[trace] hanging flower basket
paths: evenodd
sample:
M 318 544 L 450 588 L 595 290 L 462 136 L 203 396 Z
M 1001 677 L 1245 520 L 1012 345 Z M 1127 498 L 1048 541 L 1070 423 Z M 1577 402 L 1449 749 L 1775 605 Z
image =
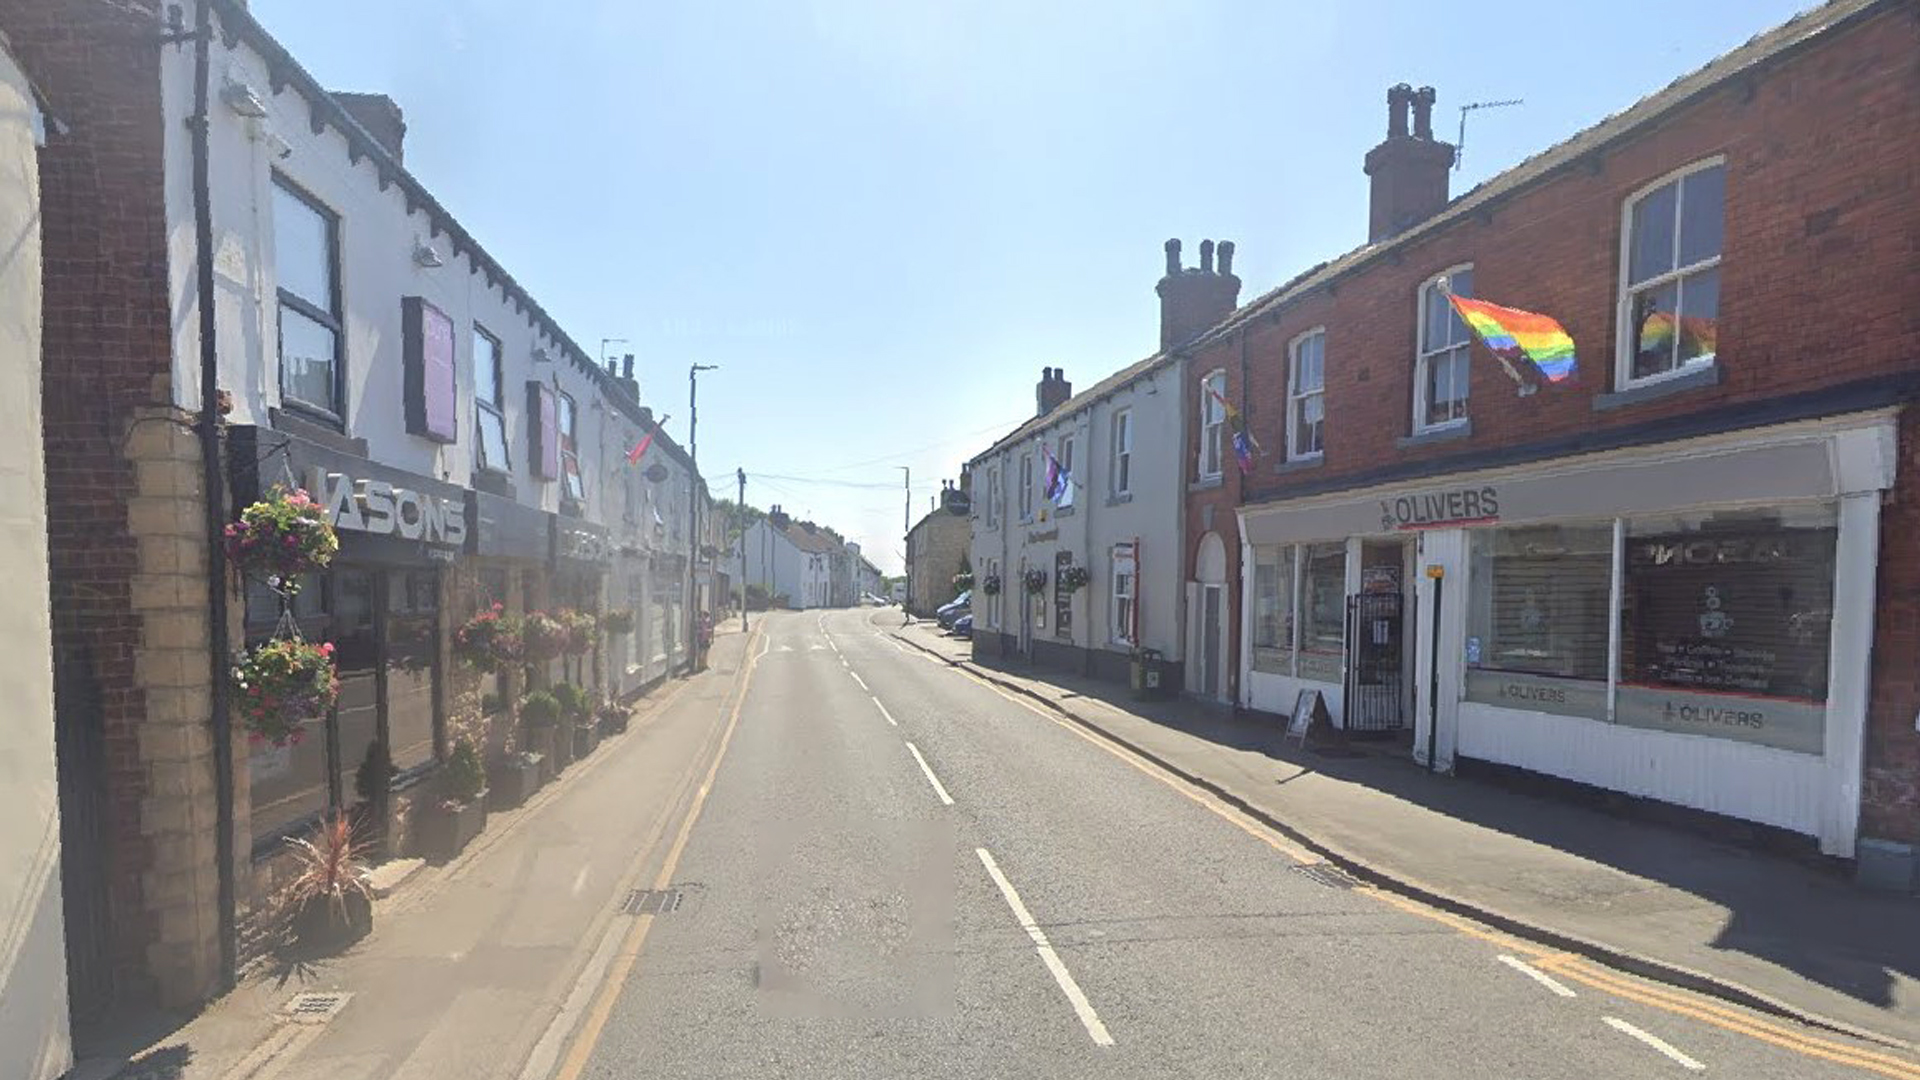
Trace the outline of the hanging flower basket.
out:
M 1023 576 L 1023 585 L 1027 592 L 1035 594 L 1044 592 L 1047 584 L 1047 576 L 1044 570 L 1036 569 L 1026 570 Z
M 565 637 L 560 651 L 566 656 L 581 656 L 590 651 L 597 642 L 599 634 L 598 622 L 591 614 L 570 609 L 563 609 L 555 614 L 554 619 L 561 627 Z
M 635 615 L 631 609 L 618 609 L 607 613 L 601 618 L 601 631 L 609 635 L 621 635 L 633 633 L 636 624 Z
M 300 743 L 304 734 L 303 721 L 324 715 L 335 703 L 339 686 L 332 657 L 335 647 L 330 643 L 313 644 L 299 639 L 274 638 L 240 654 L 231 673 L 238 696 L 236 704 L 251 739 L 280 746 Z
M 544 663 L 561 655 L 568 642 L 568 631 L 558 620 L 542 612 L 531 612 L 521 622 L 522 657 L 528 663 Z
M 1002 579 L 997 575 L 987 575 L 981 582 L 980 587 L 982 592 L 989 596 L 1001 594 L 1002 589 Z
M 1059 584 L 1068 592 L 1076 591 L 1090 584 L 1090 574 L 1087 568 L 1080 566 L 1069 566 L 1059 572 Z
M 504 614 L 502 605 L 497 603 L 477 614 L 456 630 L 453 645 L 453 654 L 469 665 L 484 671 L 496 672 L 510 667 L 522 658 L 520 621 Z
M 243 509 L 239 520 L 226 525 L 222 539 L 228 558 L 241 573 L 272 579 L 275 587 L 291 593 L 299 576 L 327 567 L 338 550 L 339 540 L 323 506 L 313 500 L 303 488 L 291 492 L 276 487 L 264 498 Z
M 953 576 L 952 583 L 956 591 L 963 591 L 973 588 L 975 583 L 974 576 L 971 572 L 961 572 Z

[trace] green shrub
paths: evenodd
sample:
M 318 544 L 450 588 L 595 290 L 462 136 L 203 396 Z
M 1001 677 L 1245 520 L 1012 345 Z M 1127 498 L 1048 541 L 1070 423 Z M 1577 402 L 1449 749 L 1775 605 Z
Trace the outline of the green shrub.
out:
M 562 714 L 561 702 L 551 693 L 543 690 L 530 693 L 521 701 L 520 714 L 521 718 L 527 725 L 536 727 L 551 726 L 558 722 Z
M 484 790 L 486 781 L 485 770 L 478 751 L 471 741 L 463 739 L 455 744 L 442 768 L 442 787 L 444 796 L 462 803 L 472 802 Z
M 562 683 L 552 688 L 552 694 L 557 702 L 564 717 L 576 723 L 583 722 L 591 718 L 593 710 L 593 702 L 591 696 L 585 689 L 570 683 Z

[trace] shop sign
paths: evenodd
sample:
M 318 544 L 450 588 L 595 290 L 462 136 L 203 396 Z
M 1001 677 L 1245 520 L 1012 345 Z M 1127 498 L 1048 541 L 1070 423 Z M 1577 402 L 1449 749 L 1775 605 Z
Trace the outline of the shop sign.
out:
M 1379 501 L 1382 528 L 1389 531 L 1410 530 L 1492 523 L 1499 519 L 1499 491 L 1494 485 L 1409 494 Z
M 555 534 L 555 549 L 557 557 L 584 562 L 606 562 L 611 558 L 611 546 L 607 537 L 602 533 L 569 525 L 556 519 Z
M 1052 542 L 1058 540 L 1060 530 L 1056 527 L 1050 530 L 1040 531 L 1030 531 L 1027 536 L 1027 542 L 1037 544 Z
M 1824 703 L 1780 698 L 1739 697 L 1669 691 L 1657 688 L 1622 685 L 1617 692 L 1616 720 L 1623 725 L 1654 730 L 1711 736 L 1817 755 L 1824 752 Z
M 1604 683 L 1522 673 L 1468 669 L 1465 681 L 1465 700 L 1504 708 L 1604 720 L 1607 714 L 1606 687 Z
M 396 535 L 405 540 L 423 540 L 429 543 L 455 545 L 463 544 L 467 533 L 464 505 L 459 501 L 396 486 L 386 481 L 354 478 L 314 466 L 307 470 L 306 488 L 327 507 L 328 518 L 337 529 L 380 535 Z
M 1302 651 L 1297 658 L 1297 677 L 1321 682 L 1338 683 L 1342 682 L 1344 675 L 1344 657 L 1339 654 Z

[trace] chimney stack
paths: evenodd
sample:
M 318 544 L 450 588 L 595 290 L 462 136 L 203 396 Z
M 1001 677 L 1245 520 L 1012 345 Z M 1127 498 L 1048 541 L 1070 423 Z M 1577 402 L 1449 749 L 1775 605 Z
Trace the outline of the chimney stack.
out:
M 1454 146 L 1435 140 L 1432 127 L 1432 109 L 1437 97 L 1431 86 L 1416 90 L 1404 82 L 1388 89 L 1388 129 L 1386 139 L 1365 156 L 1364 170 L 1371 180 L 1369 243 L 1380 241 L 1410 228 L 1441 210 L 1449 200 L 1449 175 L 1454 162 Z
M 331 95 L 356 122 L 398 162 L 403 162 L 403 144 L 407 127 L 402 110 L 394 100 L 383 94 L 333 91 Z
M 1045 416 L 1066 402 L 1072 395 L 1071 384 L 1065 380 L 1063 369 L 1043 367 L 1042 377 L 1036 388 L 1037 416 Z
M 1230 241 L 1202 240 L 1199 269 L 1184 269 L 1181 264 L 1181 241 L 1171 238 L 1165 244 L 1166 274 L 1156 287 L 1161 303 L 1161 350 L 1166 351 L 1187 343 L 1231 314 L 1236 309 L 1240 280 L 1231 272 L 1235 245 Z
M 634 375 L 634 354 L 625 354 L 621 361 L 622 368 L 618 381 L 637 402 L 639 399 L 638 383 Z

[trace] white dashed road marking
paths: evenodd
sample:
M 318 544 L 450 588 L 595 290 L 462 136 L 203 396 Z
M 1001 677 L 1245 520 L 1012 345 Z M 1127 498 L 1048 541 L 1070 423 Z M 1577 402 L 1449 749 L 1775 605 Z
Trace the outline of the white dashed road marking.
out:
M 899 726 L 897 720 L 895 720 L 877 697 L 872 697 L 871 699 L 881 714 L 888 722 L 892 726 Z
M 976 853 L 1029 938 L 1095 1044 L 1102 1046 L 1113 1046 L 1114 1041 L 1087 998 L 1031 916 L 1012 885 L 1000 870 L 990 853 L 985 848 L 978 848 Z
M 1610 1026 L 1636 1039 L 1689 1070 L 1700 1071 L 1706 1069 L 1704 1064 L 1688 1056 L 1663 1040 L 1623 1020 L 1610 1016 L 1604 1016 L 1603 1021 Z
M 953 805 L 954 801 L 932 771 L 929 765 L 917 747 L 910 740 L 906 745 L 933 788 L 936 794 L 944 805 Z
M 1558 996 L 1569 998 L 1576 997 L 1575 992 L 1540 970 L 1510 955 L 1499 955 L 1498 961 L 1526 975 Z

